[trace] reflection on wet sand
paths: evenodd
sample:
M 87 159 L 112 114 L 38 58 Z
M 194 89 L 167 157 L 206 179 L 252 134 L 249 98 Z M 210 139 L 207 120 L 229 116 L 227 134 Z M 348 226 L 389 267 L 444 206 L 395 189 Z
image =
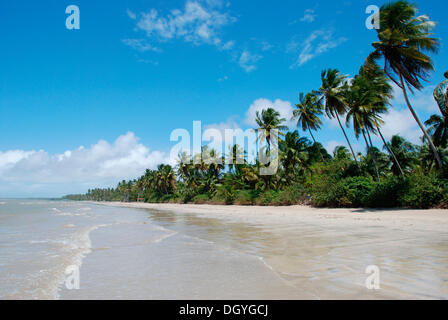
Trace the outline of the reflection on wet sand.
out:
M 448 232 L 430 232 L 426 230 L 404 229 L 399 225 L 382 225 L 378 218 L 372 217 L 373 223 L 348 226 L 341 224 L 320 224 L 315 221 L 301 221 L 297 223 L 259 223 L 239 222 L 235 219 L 210 218 L 192 213 L 177 213 L 151 209 L 149 213 L 149 219 L 168 228 L 231 248 L 240 252 L 260 257 L 268 268 L 280 276 L 283 280 L 296 289 L 299 296 L 304 293 L 318 298 L 343 299 L 350 298 L 373 299 L 377 298 L 396 299 L 416 298 L 421 299 L 439 299 L 448 298 Z M 368 275 L 364 271 L 368 265 L 377 265 L 380 269 L 381 290 L 368 290 L 365 286 L 365 281 Z M 331 219 L 338 220 L 334 215 Z

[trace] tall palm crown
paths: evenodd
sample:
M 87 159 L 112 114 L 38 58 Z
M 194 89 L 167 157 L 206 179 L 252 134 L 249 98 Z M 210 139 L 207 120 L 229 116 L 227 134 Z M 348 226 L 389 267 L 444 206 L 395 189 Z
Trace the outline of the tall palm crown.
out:
M 351 121 L 357 138 L 361 132 L 368 132 L 366 131 L 374 132 L 379 125 L 384 123 L 379 115 L 380 111 L 379 107 L 381 104 L 381 100 L 372 89 L 368 80 L 364 75 L 357 75 L 352 81 L 350 85 L 345 92 L 345 100 L 349 108 L 347 114 L 346 119 L 347 123 Z
M 321 71 L 321 80 L 322 84 L 318 91 L 316 92 L 321 98 L 325 99 L 325 112 L 329 118 L 333 118 L 338 115 L 345 113 L 346 107 L 344 101 L 343 92 L 343 88 L 346 82 L 346 76 L 339 73 L 338 69 L 330 69 Z
M 358 161 L 350 142 L 341 123 L 339 115 L 343 115 L 347 110 L 344 93 L 345 93 L 347 85 L 346 80 L 346 76 L 340 74 L 337 69 L 330 69 L 321 71 L 321 87 L 314 93 L 318 95 L 319 99 L 325 99 L 325 112 L 329 118 L 336 118 L 349 146 L 354 159 L 358 166 L 359 169 Z
M 388 76 L 400 87 L 402 87 L 401 81 L 396 77 L 401 75 L 409 89 L 415 88 L 419 90 L 423 88 L 421 81 L 427 80 L 430 71 L 434 70 L 432 59 L 422 51 L 432 52 L 434 53 L 438 51 L 439 43 L 437 39 L 431 37 L 431 30 L 435 27 L 435 23 L 425 15 L 416 16 L 417 12 L 416 6 L 405 1 L 398 1 L 393 3 L 389 3 L 382 6 L 380 12 L 380 28 L 377 32 L 379 41 L 372 43 L 375 50 L 369 57 L 370 60 L 376 60 L 383 56 L 384 60 L 384 69 Z
M 260 141 L 264 139 L 266 140 L 267 146 L 268 152 L 271 145 L 271 130 L 280 130 L 279 135 L 282 135 L 281 131 L 285 131 L 289 128 L 281 123 L 287 120 L 281 117 L 279 112 L 272 108 L 263 109 L 260 114 L 260 112 L 256 111 L 256 117 L 255 121 L 259 127 L 255 129 L 256 131 L 263 130 L 263 131 L 259 138 Z
M 432 37 L 431 30 L 435 27 L 435 23 L 425 15 L 416 16 L 417 12 L 417 8 L 413 5 L 405 1 L 401 0 L 396 2 L 383 5 L 380 11 L 380 28 L 377 32 L 379 40 L 371 44 L 375 49 L 368 57 L 366 62 L 371 63 L 381 58 L 384 58 L 384 69 L 389 78 L 403 90 L 404 96 L 409 109 L 424 135 L 432 150 L 440 168 L 442 167 L 442 162 L 437 150 L 426 129 L 411 105 L 407 96 L 406 87 L 412 92 L 414 88 L 418 90 L 423 88 L 421 81 L 425 81 L 429 78 L 429 73 L 434 70 L 432 59 L 424 52 L 430 52 L 434 53 L 438 51 L 439 41 Z

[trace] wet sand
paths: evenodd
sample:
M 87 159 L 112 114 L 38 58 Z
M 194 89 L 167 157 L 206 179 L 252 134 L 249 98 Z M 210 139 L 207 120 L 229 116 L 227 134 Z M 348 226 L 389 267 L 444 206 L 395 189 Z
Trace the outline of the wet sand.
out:
M 100 203 L 108 206 L 138 208 L 152 212 L 155 219 L 172 214 L 177 223 L 190 224 L 207 231 L 200 234 L 205 240 L 215 242 L 233 251 L 257 256 L 268 270 L 279 279 L 284 286 L 267 287 L 262 297 L 271 299 L 448 299 L 448 210 L 397 210 L 343 209 L 320 209 L 303 206 L 275 207 L 199 205 L 128 203 Z M 367 277 L 366 268 L 369 264 L 377 266 L 380 271 L 380 290 L 367 289 L 365 283 Z M 195 229 L 185 228 L 187 234 Z M 260 297 L 254 294 L 253 298 Z

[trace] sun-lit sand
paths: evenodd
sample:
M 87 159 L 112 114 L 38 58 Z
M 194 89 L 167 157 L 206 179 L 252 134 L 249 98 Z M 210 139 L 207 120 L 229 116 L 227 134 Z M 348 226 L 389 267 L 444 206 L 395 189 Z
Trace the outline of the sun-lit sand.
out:
M 174 212 L 178 215 L 194 216 L 197 223 L 203 226 L 221 224 L 233 226 L 225 235 L 220 235 L 224 242 L 234 240 L 246 247 L 251 246 L 261 252 L 263 261 L 282 281 L 293 289 L 295 293 L 290 298 L 329 299 L 344 299 L 359 298 L 363 299 L 394 298 L 442 299 L 448 297 L 448 210 L 409 210 L 393 209 L 389 210 L 359 209 L 321 209 L 304 206 L 275 207 L 172 204 L 121 203 L 101 203 L 110 206 L 139 208 L 162 212 Z M 380 271 L 380 290 L 368 290 L 364 284 L 368 275 L 365 268 L 370 265 L 376 265 Z M 271 292 L 269 298 L 285 297 L 279 293 Z

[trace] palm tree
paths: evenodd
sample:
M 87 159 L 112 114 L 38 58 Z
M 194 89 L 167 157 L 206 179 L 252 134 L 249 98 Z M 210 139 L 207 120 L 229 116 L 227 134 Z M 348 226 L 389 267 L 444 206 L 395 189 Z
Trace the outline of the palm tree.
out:
M 433 93 L 434 98 L 436 101 L 438 105 L 441 112 L 442 116 L 447 117 L 448 115 L 448 71 L 443 75 L 446 79 L 443 81 L 438 85 L 436 87 Z
M 429 127 L 428 131 L 432 137 L 434 143 L 437 147 L 446 148 L 448 141 L 448 117 L 442 117 L 434 113 L 426 122 L 425 120 L 425 125 Z
M 377 180 L 380 180 L 378 167 L 375 154 L 371 152 L 371 146 L 367 140 L 366 134 L 370 131 L 372 131 L 382 123 L 383 123 L 377 112 L 372 111 L 373 107 L 377 102 L 377 98 L 369 86 L 369 83 L 365 76 L 361 74 L 356 76 L 351 82 L 344 92 L 345 98 L 345 102 L 349 108 L 346 117 L 347 126 L 351 119 L 356 138 L 359 138 L 361 132 L 366 144 L 368 154 L 371 153 L 374 164 Z M 369 139 L 371 143 L 370 133 L 369 135 Z
M 307 138 L 301 137 L 300 136 L 297 130 L 286 133 L 285 138 L 280 144 L 279 148 L 280 148 L 283 166 L 288 175 L 291 176 L 290 172 L 294 174 L 298 165 L 304 166 L 308 156 L 307 155 L 306 150 L 309 143 Z
M 320 129 L 320 125 L 322 124 L 322 120 L 318 117 L 323 114 L 322 110 L 323 106 L 321 99 L 319 99 L 315 93 L 309 93 L 304 96 L 304 93 L 300 93 L 299 98 L 299 104 L 296 104 L 296 108 L 293 112 L 293 119 L 297 119 L 297 126 L 302 128 L 303 132 L 304 131 L 308 130 L 315 145 L 316 141 L 311 131 Z M 323 162 L 324 162 L 323 154 L 319 152 Z
M 287 126 L 281 124 L 287 120 L 280 117 L 280 113 L 272 108 L 270 108 L 261 110 L 261 115 L 257 110 L 256 117 L 255 121 L 259 127 L 255 129 L 256 131 L 263 130 L 263 132 L 259 139 L 261 142 L 265 138 L 267 145 L 267 152 L 271 151 L 270 150 L 271 144 L 271 130 L 278 130 L 280 135 L 284 135 L 280 132 L 287 130 Z
M 336 146 L 333 152 L 333 158 L 337 160 L 346 160 L 350 159 L 350 151 L 344 146 Z
M 400 163 L 403 170 L 409 170 L 413 165 L 415 161 L 415 157 L 416 147 L 411 143 L 407 141 L 402 137 L 398 135 L 394 135 L 391 139 L 390 143 L 387 143 L 388 146 L 393 152 L 397 158 L 399 163 Z M 392 162 L 391 172 L 392 171 L 394 175 L 399 175 L 400 171 L 398 167 L 395 162 Z
M 330 69 L 321 71 L 321 79 L 322 83 L 320 88 L 316 93 L 321 99 L 325 99 L 325 111 L 328 117 L 332 118 L 336 117 L 338 121 L 340 127 L 346 139 L 349 146 L 354 159 L 359 169 L 359 164 L 351 144 L 341 123 L 339 115 L 345 114 L 347 108 L 344 101 L 344 88 L 346 84 L 346 77 L 339 73 L 338 69 Z
M 380 114 L 387 111 L 387 106 L 390 105 L 390 101 L 393 97 L 393 89 L 384 71 L 376 63 L 368 63 L 361 67 L 360 73 L 368 82 L 368 88 L 375 98 L 371 105 L 370 112 Z M 383 146 L 385 146 L 391 157 L 392 157 L 403 177 L 404 173 L 396 157 L 393 152 L 388 146 L 381 131 L 380 125 L 376 123 L 376 131 L 380 136 L 383 142 Z M 369 131 L 367 131 L 371 146 L 373 147 Z
M 413 5 L 405 1 L 400 0 L 396 2 L 383 5 L 380 11 L 380 28 L 377 32 L 379 41 L 372 43 L 372 45 L 375 49 L 368 57 L 366 61 L 370 63 L 384 57 L 384 69 L 389 78 L 402 89 L 407 106 L 421 129 L 432 150 L 440 168 L 442 168 L 442 163 L 439 154 L 423 124 L 420 120 L 417 114 L 411 105 L 408 97 L 406 87 L 412 92 L 414 88 L 420 91 L 423 87 L 420 81 L 427 80 L 430 71 L 434 70 L 432 59 L 423 52 L 437 52 L 439 44 L 438 39 L 432 38 L 430 32 L 436 24 L 425 15 L 417 16 L 417 8 Z

